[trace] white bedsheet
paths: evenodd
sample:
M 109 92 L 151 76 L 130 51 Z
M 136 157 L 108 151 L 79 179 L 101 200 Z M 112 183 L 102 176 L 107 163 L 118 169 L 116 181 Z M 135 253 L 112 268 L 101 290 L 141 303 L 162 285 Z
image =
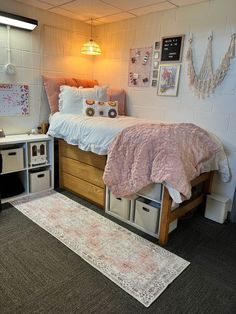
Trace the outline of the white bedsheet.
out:
M 87 151 L 91 151 L 97 154 L 102 155 L 106 155 L 108 151 L 108 147 L 116 135 L 125 128 L 136 124 L 143 123 L 147 123 L 148 120 L 131 117 L 123 116 L 114 119 L 101 117 L 88 117 L 72 114 L 63 114 L 59 112 L 50 117 L 50 126 L 48 132 L 51 136 L 63 139 L 68 143 L 73 145 L 77 145 L 81 150 Z

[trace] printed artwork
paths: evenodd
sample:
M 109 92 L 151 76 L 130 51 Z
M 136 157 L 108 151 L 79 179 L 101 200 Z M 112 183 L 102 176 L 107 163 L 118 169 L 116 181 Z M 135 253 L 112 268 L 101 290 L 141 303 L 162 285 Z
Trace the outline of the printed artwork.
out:
M 178 86 L 180 68 L 180 64 L 160 64 L 159 67 L 159 80 L 158 91 L 158 95 L 165 96 L 177 96 Z
M 24 115 L 22 116 L 30 114 L 29 113 L 29 86 L 27 85 L 5 84 L 0 84 L 0 115 L 5 116 Z
M 150 85 L 150 74 L 152 62 L 152 47 L 147 47 L 143 48 L 140 48 L 130 49 L 129 70 L 128 85 L 130 86 L 145 87 L 149 87 Z

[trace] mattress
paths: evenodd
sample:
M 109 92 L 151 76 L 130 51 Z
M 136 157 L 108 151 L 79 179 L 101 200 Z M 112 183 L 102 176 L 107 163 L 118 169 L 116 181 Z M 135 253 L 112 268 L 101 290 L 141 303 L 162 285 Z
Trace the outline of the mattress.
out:
M 82 150 L 86 151 L 90 151 L 100 155 L 107 155 L 109 146 L 117 134 L 125 128 L 134 125 L 146 123 L 150 121 L 133 117 L 122 116 L 113 119 L 109 118 L 99 117 L 90 117 L 82 116 L 74 114 L 65 114 L 58 112 L 50 116 L 50 126 L 48 132 L 51 136 L 63 139 L 69 144 L 76 145 Z

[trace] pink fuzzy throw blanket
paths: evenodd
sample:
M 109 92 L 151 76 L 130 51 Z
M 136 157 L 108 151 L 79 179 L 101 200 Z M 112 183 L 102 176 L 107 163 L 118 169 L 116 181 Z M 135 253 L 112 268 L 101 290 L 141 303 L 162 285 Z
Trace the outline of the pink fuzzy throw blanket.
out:
M 214 158 L 215 154 L 223 149 L 221 145 L 213 140 L 206 131 L 193 124 L 187 123 L 179 124 L 145 124 L 129 127 L 120 132 L 110 145 L 108 153 L 108 157 L 103 178 L 106 185 L 113 193 L 116 197 L 128 197 L 142 188 L 151 183 L 168 183 L 188 200 L 191 196 L 191 181 L 203 172 L 203 163 L 210 159 Z

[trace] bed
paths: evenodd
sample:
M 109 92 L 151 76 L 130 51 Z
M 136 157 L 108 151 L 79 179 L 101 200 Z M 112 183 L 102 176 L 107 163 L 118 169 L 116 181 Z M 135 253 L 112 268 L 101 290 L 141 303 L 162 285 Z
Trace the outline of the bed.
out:
M 133 155 L 136 155 L 135 147 L 143 141 L 148 141 L 150 145 L 149 152 L 153 151 L 154 143 L 152 137 L 145 133 L 140 131 L 143 127 L 145 131 L 150 127 L 155 129 L 159 127 L 163 130 L 169 125 L 155 123 L 142 119 L 124 116 L 124 107 L 119 111 L 119 116 L 114 119 L 97 116 L 86 116 L 80 112 L 79 114 L 74 113 L 51 111 L 53 114 L 50 119 L 50 125 L 48 134 L 59 139 L 59 177 L 60 187 L 70 191 L 104 208 L 106 195 L 106 185 L 118 197 L 128 197 L 149 183 L 162 184 L 163 186 L 159 236 L 159 245 L 165 245 L 168 239 L 169 227 L 170 223 L 184 215 L 191 210 L 200 206 L 204 206 L 206 199 L 206 195 L 211 192 L 212 181 L 214 172 L 217 170 L 220 174 L 223 181 L 228 181 L 230 176 L 227 159 L 221 144 L 213 135 L 206 134 L 207 132 L 193 125 L 182 125 L 182 128 L 189 127 L 191 130 L 195 128 L 201 133 L 199 139 L 203 134 L 210 137 L 212 142 L 217 148 L 211 155 L 202 156 L 201 165 L 186 182 L 190 187 L 184 196 L 175 185 L 175 181 L 153 178 L 146 176 L 146 180 L 139 180 L 138 172 L 135 172 L 137 179 L 133 185 L 129 185 L 129 180 L 122 184 L 131 187 L 122 194 L 122 189 L 118 192 L 119 174 L 124 173 L 129 171 L 129 166 L 126 162 L 130 157 L 124 158 L 122 162 L 115 164 L 114 163 L 126 154 L 122 153 L 129 150 L 124 148 L 126 144 L 125 140 L 129 137 L 132 144 L 132 136 L 138 132 L 136 145 L 133 148 Z M 167 145 L 170 156 L 172 144 Z M 179 130 L 178 124 L 170 126 Z M 116 184 L 110 181 L 111 178 L 116 180 Z M 143 166 L 150 163 L 144 160 Z M 123 171 L 122 165 L 126 166 L 126 171 Z M 143 133 L 146 134 L 146 138 L 142 139 Z M 204 147 L 202 147 L 202 154 L 204 154 Z M 116 174 L 112 171 L 117 168 Z M 58 87 L 61 81 L 57 85 L 57 94 L 58 92 Z M 148 153 L 145 158 L 151 156 Z M 141 187 L 138 181 L 142 181 Z M 134 164 L 138 161 L 134 159 Z M 196 194 L 196 190 L 201 191 Z M 155 158 L 154 154 L 150 154 Z
M 59 112 L 53 115 L 50 122 L 49 135 L 59 138 L 60 186 L 104 208 L 106 191 L 104 181 L 104 169 L 108 165 L 107 156 L 109 157 L 109 149 L 123 132 L 129 129 L 146 127 L 147 120 L 124 116 L 114 119 L 108 119 L 101 117 L 85 117 L 80 115 L 70 114 L 63 114 Z M 191 185 L 194 189 L 201 184 L 201 192 L 185 201 L 181 193 L 177 190 L 167 181 L 160 182 L 164 185 L 162 198 L 161 219 L 159 237 L 159 242 L 162 246 L 167 242 L 170 223 L 179 218 L 191 210 L 201 205 L 204 206 L 207 193 L 210 193 L 214 171 L 218 170 L 225 182 L 229 179 L 229 171 L 227 163 L 227 159 L 222 148 L 210 159 L 203 162 L 200 173 L 191 181 Z M 173 203 L 180 205 L 173 211 Z M 213 138 L 213 140 L 218 146 L 218 141 Z M 122 173 L 122 166 L 117 170 Z M 117 195 L 120 197 L 128 196 L 126 192 L 126 195 Z M 109 176 L 109 170 L 106 175 L 113 178 L 113 175 Z M 132 192 L 138 191 L 140 187 Z M 124 137 L 127 138 L 127 132 Z M 115 154 L 114 159 L 117 159 Z

